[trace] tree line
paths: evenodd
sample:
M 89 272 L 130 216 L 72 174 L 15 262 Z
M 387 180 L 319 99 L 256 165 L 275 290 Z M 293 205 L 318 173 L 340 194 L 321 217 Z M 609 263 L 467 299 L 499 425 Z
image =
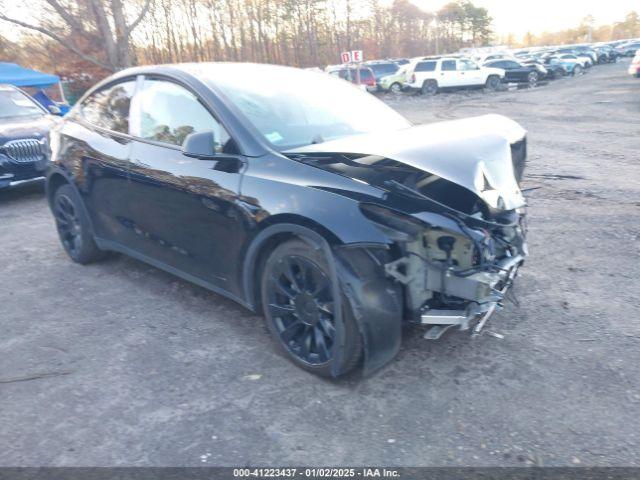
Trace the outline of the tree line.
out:
M 405 57 L 454 52 L 463 47 L 480 47 L 496 40 L 516 45 L 514 38 L 496 39 L 491 29 L 492 20 L 487 9 L 473 5 L 472 0 L 453 0 L 436 12 L 425 12 L 408 0 L 246 0 L 31 0 L 29 18 L 16 18 L 0 0 L 0 26 L 20 29 L 19 41 L 4 39 L 0 29 L 0 61 L 12 61 L 58 74 L 74 81 L 80 88 L 118 70 L 132 65 L 199 61 L 239 61 L 262 62 L 308 67 L 338 63 L 340 52 L 353 49 L 364 50 L 365 59 Z M 536 36 L 528 33 L 523 42 L 528 45 L 585 41 L 589 35 L 595 40 L 640 36 L 640 23 L 637 13 L 631 12 L 625 20 L 614 25 L 594 28 L 589 18 L 575 29 Z
M 0 1 L 0 20 L 18 27 L 25 33 L 18 44 L 11 46 L 9 41 L 0 39 L 3 57 L 14 56 L 29 58 L 52 70 L 69 75 L 84 72 L 105 74 L 136 64 L 200 61 L 240 61 L 265 62 L 307 67 L 338 63 L 340 51 L 355 49 L 364 50 L 366 58 L 406 57 L 452 51 L 464 46 L 482 46 L 491 39 L 491 18 L 486 9 L 474 6 L 470 0 L 454 0 L 435 13 L 424 12 L 408 0 L 395 0 L 391 3 L 382 0 L 128 0 L 33 0 L 32 16 L 38 22 L 11 17 Z

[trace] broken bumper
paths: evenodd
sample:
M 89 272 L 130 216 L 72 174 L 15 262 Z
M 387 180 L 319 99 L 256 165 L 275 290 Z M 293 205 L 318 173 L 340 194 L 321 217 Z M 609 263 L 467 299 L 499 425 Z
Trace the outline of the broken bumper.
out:
M 518 270 L 524 261 L 524 256 L 518 255 L 500 260 L 496 265 L 498 271 L 494 273 L 485 273 L 468 277 L 457 277 L 448 271 L 444 273 L 444 291 L 450 293 L 454 293 L 462 297 L 470 297 L 481 292 L 491 292 L 482 298 L 472 299 L 466 309 L 456 310 L 450 310 L 428 309 L 421 312 L 419 324 L 432 327 L 425 334 L 425 339 L 437 339 L 449 328 L 456 326 L 461 330 L 469 330 L 473 324 L 472 332 L 473 336 L 479 334 L 492 314 L 501 307 L 507 292 L 512 285 L 517 275 Z

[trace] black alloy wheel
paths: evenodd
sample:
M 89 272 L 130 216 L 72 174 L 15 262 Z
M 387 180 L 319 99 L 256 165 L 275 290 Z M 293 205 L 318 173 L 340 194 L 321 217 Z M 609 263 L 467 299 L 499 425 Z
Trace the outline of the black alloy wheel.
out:
M 305 369 L 323 376 L 330 376 L 334 344 L 336 340 L 336 322 L 335 302 L 331 279 L 322 253 L 312 248 L 303 241 L 296 240 L 285 243 L 276 248 L 265 264 L 262 286 L 262 299 L 264 312 L 270 332 L 283 352 L 298 365 Z M 359 359 L 362 348 L 360 338 L 355 321 L 347 308 L 343 308 L 343 320 L 345 327 L 345 348 L 343 364 L 340 370 L 345 373 L 354 367 Z
M 98 248 L 92 235 L 89 221 L 81 205 L 81 201 L 71 185 L 66 184 L 59 187 L 54 193 L 52 201 L 52 210 L 60 240 L 66 252 L 73 261 L 84 264 L 102 259 L 106 253 Z
M 82 237 L 80 223 L 77 212 L 70 198 L 64 194 L 56 195 L 54 209 L 54 215 L 61 242 L 66 251 L 73 257 L 78 255 L 82 247 Z

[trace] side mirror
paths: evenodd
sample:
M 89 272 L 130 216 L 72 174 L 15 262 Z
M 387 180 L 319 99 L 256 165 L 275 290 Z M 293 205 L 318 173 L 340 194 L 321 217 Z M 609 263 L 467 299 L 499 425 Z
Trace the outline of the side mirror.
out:
M 213 131 L 203 131 L 189 134 L 185 139 L 182 146 L 182 153 L 187 156 L 200 159 L 210 159 L 214 158 L 216 154 L 215 147 L 215 137 Z
M 54 115 L 58 115 L 58 116 L 62 114 L 62 110 L 56 105 L 48 105 L 47 109 L 48 109 L 50 113 Z

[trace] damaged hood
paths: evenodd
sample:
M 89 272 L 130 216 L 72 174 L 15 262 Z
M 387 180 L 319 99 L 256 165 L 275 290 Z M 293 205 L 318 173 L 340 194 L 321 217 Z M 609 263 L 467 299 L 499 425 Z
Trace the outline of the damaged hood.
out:
M 417 126 L 402 130 L 356 135 L 293 149 L 284 153 L 309 155 L 320 154 L 354 154 L 387 158 L 437 176 L 468 189 L 493 208 L 501 210 L 510 210 L 523 206 L 525 201 L 514 175 L 510 145 L 525 138 L 526 131 L 517 123 L 501 115 L 485 115 L 464 119 Z

